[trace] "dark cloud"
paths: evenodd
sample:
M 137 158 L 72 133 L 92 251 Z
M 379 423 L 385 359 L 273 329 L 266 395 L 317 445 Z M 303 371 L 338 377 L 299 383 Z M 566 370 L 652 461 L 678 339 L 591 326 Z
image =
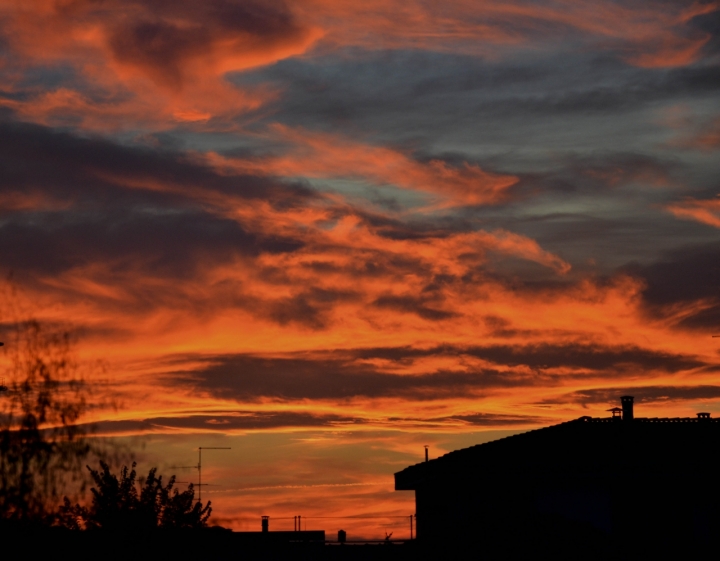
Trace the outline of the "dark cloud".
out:
M 420 400 L 467 397 L 503 388 L 559 383 L 559 376 L 547 370 L 560 367 L 577 371 L 577 376 L 584 376 L 587 370 L 593 375 L 621 376 L 629 372 L 637 374 L 649 371 L 675 372 L 703 366 L 702 362 L 690 357 L 635 348 L 604 348 L 599 346 L 569 345 L 554 346 L 548 344 L 528 347 L 500 346 L 461 348 L 448 346 L 420 349 L 405 347 L 379 348 L 317 353 L 312 356 L 292 355 L 269 357 L 250 355 L 234 355 L 205 359 L 208 365 L 190 374 L 168 374 L 173 383 L 187 384 L 221 398 L 251 401 L 266 397 L 291 400 L 308 399 L 347 399 L 357 397 L 400 397 Z M 397 374 L 372 364 L 373 359 L 389 360 L 400 365 L 411 365 L 416 360 L 433 356 L 478 357 L 503 367 L 460 370 L 440 370 L 410 375 Z M 519 367 L 529 367 L 534 372 L 528 375 L 524 369 L 512 370 Z
M 244 230 L 237 222 L 218 218 L 207 213 L 186 211 L 173 213 L 130 211 L 123 213 L 109 209 L 105 212 L 57 216 L 53 213 L 35 213 L 0 224 L 0 235 L 14 241 L 4 249 L 0 258 L 0 266 L 10 270 L 56 275 L 73 268 L 93 263 L 106 263 L 111 270 L 123 271 L 142 270 L 152 276 L 163 276 L 181 279 L 193 277 L 198 273 L 198 268 L 229 261 L 238 256 L 255 256 L 263 252 L 272 253 L 292 251 L 300 247 L 302 243 L 292 240 L 266 238 Z
M 474 413 L 476 414 L 457 415 L 432 419 L 439 421 L 447 421 L 445 420 L 459 421 L 474 426 L 488 427 L 499 426 L 526 425 L 538 425 L 547 424 L 548 419 L 544 417 L 525 415 L 500 415 L 494 414 Z
M 182 62 L 193 55 L 197 56 L 199 50 L 207 49 L 212 41 L 212 32 L 209 28 L 197 27 L 182 30 L 179 26 L 161 21 L 144 21 L 122 26 L 115 30 L 110 40 L 111 49 L 117 60 L 145 67 L 159 77 L 160 81 L 178 87 L 182 84 Z
M 541 424 L 547 422 L 547 418 L 527 415 L 511 415 L 476 413 L 438 417 L 399 417 L 377 418 L 354 417 L 337 414 L 318 414 L 291 411 L 275 412 L 237 410 L 239 411 L 221 411 L 210 414 L 197 414 L 175 417 L 153 417 L 142 419 L 115 421 L 104 421 L 86 426 L 91 430 L 102 435 L 159 432 L 183 430 L 224 432 L 233 431 L 253 431 L 274 429 L 295 428 L 315 429 L 322 428 L 346 428 L 354 426 L 377 426 L 388 425 L 393 427 L 408 426 L 424 428 L 435 428 L 439 426 L 456 426 L 460 423 L 476 427 L 524 426 Z
M 336 303 L 358 300 L 362 295 L 346 291 L 331 290 L 316 288 L 310 288 L 298 294 L 287 298 L 281 298 L 270 303 L 259 303 L 254 307 L 251 302 L 245 304 L 255 311 L 259 312 L 281 325 L 293 323 L 314 329 L 322 329 L 328 326 L 328 313 Z
M 691 27 L 710 37 L 708 42 L 704 46 L 704 55 L 709 56 L 720 52 L 720 9 L 709 13 L 698 15 L 691 19 L 688 23 Z
M 176 88 L 182 85 L 186 65 L 193 59 L 201 59 L 212 54 L 217 58 L 247 55 L 263 51 L 302 37 L 306 31 L 294 19 L 284 2 L 273 0 L 260 2 L 252 0 L 237 2 L 229 0 L 210 0 L 199 2 L 181 0 L 135 1 L 123 2 L 124 17 L 112 27 L 109 44 L 115 58 L 120 62 L 133 65 L 146 71 L 149 76 L 159 82 Z
M 424 319 L 432 321 L 437 321 L 449 319 L 457 316 L 459 314 L 429 306 L 429 300 L 419 297 L 411 296 L 385 295 L 376 299 L 372 304 L 377 307 L 407 313 L 413 313 Z
M 195 188 L 226 194 L 248 200 L 261 199 L 287 207 L 317 196 L 312 190 L 298 184 L 287 185 L 261 176 L 223 174 L 181 152 L 157 150 L 147 147 L 127 146 L 96 137 L 83 137 L 37 125 L 14 121 L 6 115 L 0 121 L 0 164 L 4 173 L 0 177 L 0 195 L 15 192 L 23 194 L 35 192 L 78 205 L 113 205 L 122 204 L 148 207 L 154 204 L 164 207 L 189 205 L 196 206 L 196 202 L 179 192 L 135 188 L 137 184 L 160 187 Z
M 644 299 L 651 305 L 659 306 L 708 298 L 720 298 L 720 244 L 709 245 L 690 247 L 670 253 L 661 261 L 646 266 L 634 265 L 628 267 L 627 271 L 637 274 L 647 282 L 647 286 L 643 292 Z
M 609 189 L 627 186 L 634 183 L 661 185 L 666 184 L 678 177 L 680 173 L 686 171 L 685 167 L 677 160 L 647 154 L 627 152 L 607 152 L 580 155 L 574 154 L 567 154 L 554 160 L 555 169 L 544 173 L 520 174 L 518 183 L 512 187 L 512 191 L 519 194 L 524 193 L 532 194 L 557 192 L 559 193 L 606 194 Z
M 191 415 L 179 417 L 154 417 L 143 419 L 116 421 L 103 421 L 92 425 L 93 430 L 104 435 L 110 434 L 125 433 L 160 432 L 179 429 L 192 430 L 222 431 L 243 430 L 257 430 L 302 427 L 310 428 L 331 427 L 341 425 L 346 426 L 350 424 L 364 424 L 366 420 L 334 414 L 316 415 L 310 413 L 294 412 L 275 412 L 235 411 L 229 413 L 221 412 L 211 415 Z
M 472 348 L 465 351 L 467 354 L 479 357 L 500 364 L 511 366 L 523 365 L 538 369 L 564 367 L 604 372 L 611 376 L 613 373 L 640 372 L 657 370 L 665 372 L 676 372 L 701 366 L 705 364 L 693 357 L 666 352 L 661 352 L 635 347 L 606 347 L 598 345 L 585 345 L 571 344 L 565 345 L 542 344 L 532 346 L 522 347 L 514 345 Z
M 680 401 L 713 400 L 720 398 L 720 386 L 706 385 L 689 386 L 684 385 L 676 386 L 619 387 L 583 390 L 570 393 L 556 399 L 544 401 L 543 403 L 561 404 L 576 403 L 584 406 L 601 404 L 611 406 L 617 406 L 621 395 L 631 395 L 635 397 L 636 402 L 645 403 Z M 642 415 L 641 410 L 637 414 Z
M 624 271 L 643 280 L 645 285 L 642 295 L 647 310 L 654 315 L 664 316 L 673 314 L 673 306 L 680 304 L 686 305 L 696 302 L 700 304 L 688 315 L 684 315 L 676 323 L 680 327 L 709 331 L 720 328 L 720 244 L 702 244 L 667 253 L 662 260 L 648 265 L 640 265 L 636 264 L 627 266 Z
M 427 349 L 418 349 L 403 347 L 375 348 L 355 351 L 357 358 L 368 359 L 375 357 L 401 362 L 421 357 L 446 355 L 455 356 L 466 355 L 484 359 L 500 365 L 509 366 L 526 366 L 539 370 L 561 367 L 611 372 L 615 370 L 622 371 L 633 369 L 637 371 L 654 370 L 673 372 L 702 366 L 704 363 L 690 356 L 654 351 L 631 346 L 621 347 L 607 347 L 590 344 L 553 344 L 548 343 L 528 346 L 512 345 L 501 345 L 469 347 L 440 346 Z
M 421 400 L 462 396 L 488 388 L 517 385 L 527 382 L 490 369 L 471 373 L 459 372 L 438 372 L 421 375 L 396 375 L 382 373 L 375 368 L 346 359 L 320 358 L 314 359 L 292 358 L 269 358 L 241 355 L 216 360 L 205 368 L 190 375 L 179 374 L 170 376 L 174 383 L 184 383 L 206 391 L 217 397 L 242 401 L 253 401 L 262 397 L 293 400 L 304 399 L 347 399 L 357 397 L 403 397 Z
M 180 153 L 125 146 L 95 138 L 83 138 L 38 126 L 4 120 L 0 122 L 0 195 L 6 203 L 0 214 L 0 235 L 13 243 L 7 244 L 0 255 L 0 266 L 6 269 L 54 274 L 89 263 L 105 262 L 121 269 L 145 269 L 152 274 L 184 278 L 211 262 L 225 262 L 235 257 L 293 251 L 302 246 L 302 241 L 252 232 L 236 221 L 223 218 L 182 192 L 187 188 L 233 195 L 240 202 L 259 198 L 287 206 L 314 195 L 304 188 L 284 185 L 265 178 L 249 176 L 224 176 Z M 137 189 L 137 182 L 171 189 Z M 20 202 L 13 208 L 13 199 Z

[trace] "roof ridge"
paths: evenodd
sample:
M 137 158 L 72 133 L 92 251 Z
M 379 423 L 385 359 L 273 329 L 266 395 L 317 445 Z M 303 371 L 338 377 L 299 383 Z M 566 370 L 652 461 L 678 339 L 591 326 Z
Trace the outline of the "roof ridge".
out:
M 586 423 L 601 424 L 611 423 L 620 426 L 627 426 L 627 424 L 616 417 L 602 417 L 583 416 L 565 421 L 551 425 L 536 428 L 484 442 L 448 452 L 427 462 L 432 462 L 443 459 L 451 459 L 457 455 L 467 454 L 469 450 L 475 450 L 483 446 L 497 444 L 506 442 L 511 439 L 526 438 L 540 434 L 544 431 L 555 430 L 564 427 Z M 635 417 L 632 422 L 640 424 L 690 423 L 694 424 L 713 423 L 720 423 L 720 418 L 673 417 Z M 422 462 L 414 465 L 421 465 L 426 462 Z
M 577 422 L 591 417 L 579 417 L 579 418 L 561 422 L 556 424 L 542 427 L 540 427 L 515 434 L 506 436 L 493 440 L 477 444 L 449 452 L 430 461 L 438 460 L 454 454 L 462 452 L 490 444 L 501 442 L 513 438 L 520 437 L 539 432 L 544 431 Z

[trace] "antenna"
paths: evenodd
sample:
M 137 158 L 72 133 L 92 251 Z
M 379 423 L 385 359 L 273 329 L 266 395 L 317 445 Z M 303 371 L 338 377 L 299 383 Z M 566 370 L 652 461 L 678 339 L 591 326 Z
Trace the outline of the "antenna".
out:
M 198 465 L 193 465 L 191 466 L 169 466 L 169 469 L 198 469 Z M 189 483 L 191 482 L 179 481 L 176 480 L 176 483 Z
M 201 473 L 202 463 L 202 449 L 209 450 L 230 450 L 230 447 L 199 447 L 199 459 L 197 467 L 199 480 L 198 481 L 198 501 L 202 502 L 201 501 L 202 483 Z

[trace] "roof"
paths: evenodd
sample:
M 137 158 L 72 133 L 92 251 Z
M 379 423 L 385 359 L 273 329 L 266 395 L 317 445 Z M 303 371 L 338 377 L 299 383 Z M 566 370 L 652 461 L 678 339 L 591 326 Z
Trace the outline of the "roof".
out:
M 608 474 L 624 470 L 677 471 L 703 469 L 711 463 L 709 442 L 720 442 L 720 419 L 704 418 L 636 418 L 627 422 L 617 418 L 580 417 L 574 420 L 454 451 L 432 460 L 411 466 L 395 474 L 395 490 L 412 490 L 434 481 L 444 481 L 461 485 L 477 477 L 479 473 L 500 475 L 521 475 L 527 477 L 557 476 L 563 474 L 570 476 L 598 473 Z

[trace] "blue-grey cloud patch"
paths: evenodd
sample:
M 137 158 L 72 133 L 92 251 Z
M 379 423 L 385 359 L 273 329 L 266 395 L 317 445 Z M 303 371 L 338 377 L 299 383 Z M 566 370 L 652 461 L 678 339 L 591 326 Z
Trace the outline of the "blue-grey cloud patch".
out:
M 595 116 L 623 115 L 623 121 L 612 120 L 616 130 L 644 125 L 648 117 L 643 112 L 653 105 L 696 99 L 715 94 L 720 88 L 716 64 L 711 63 L 685 68 L 638 68 L 625 63 L 621 57 L 589 51 L 551 51 L 544 57 L 507 59 L 492 61 L 476 57 L 423 51 L 364 51 L 355 49 L 341 55 L 331 54 L 323 58 L 289 59 L 254 72 L 238 74 L 231 78 L 241 85 L 272 83 L 289 92 L 276 102 L 271 118 L 293 126 L 334 131 L 339 127 L 364 133 L 371 139 L 436 149 L 440 145 L 489 148 L 493 141 L 500 147 L 512 146 L 515 156 L 529 148 L 523 142 L 542 140 L 544 149 L 573 149 L 567 142 L 572 137 L 576 147 L 586 147 L 593 138 L 597 148 L 610 146 L 606 141 L 610 133 Z M 626 139 L 618 134 L 614 148 L 637 139 L 637 131 Z

